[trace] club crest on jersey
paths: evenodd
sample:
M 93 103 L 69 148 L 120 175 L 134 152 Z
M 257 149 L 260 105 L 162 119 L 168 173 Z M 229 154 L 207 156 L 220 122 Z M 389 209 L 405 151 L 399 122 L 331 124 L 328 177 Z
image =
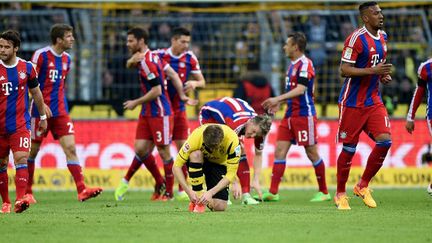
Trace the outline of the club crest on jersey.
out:
M 21 79 L 25 79 L 27 75 L 26 74 L 25 72 L 21 71 L 19 73 L 19 78 Z
M 190 145 L 186 142 L 183 147 L 183 152 L 187 153 L 189 151 L 190 147 Z
M 151 80 L 156 78 L 155 74 L 153 73 L 149 73 L 147 77 L 148 77 L 148 80 Z
M 292 75 L 290 76 L 295 76 L 297 72 L 297 69 L 294 68 L 292 71 Z
M 180 62 L 179 65 L 180 68 L 184 68 L 186 66 L 184 62 Z
M 384 51 L 387 52 L 387 47 L 385 43 L 383 46 Z
M 353 52 L 352 48 L 348 47 L 345 49 L 345 50 L 343 58 L 346 59 L 351 59 L 352 53 Z
M 67 63 L 63 63 L 63 70 L 67 70 L 68 66 Z
M 341 132 L 340 133 L 340 137 L 341 139 L 345 139 L 347 137 L 347 133 L 343 131 Z
M 308 76 L 308 72 L 306 71 L 301 71 L 299 75 L 301 77 L 307 78 Z
M 235 153 L 237 157 L 240 157 L 241 153 L 241 147 L 239 144 L 235 149 Z

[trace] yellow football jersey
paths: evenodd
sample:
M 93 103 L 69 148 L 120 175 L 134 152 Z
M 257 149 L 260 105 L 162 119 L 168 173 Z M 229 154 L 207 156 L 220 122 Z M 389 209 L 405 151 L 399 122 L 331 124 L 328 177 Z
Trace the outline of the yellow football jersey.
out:
M 174 166 L 178 167 L 182 167 L 189 159 L 191 152 L 199 150 L 202 151 L 204 157 L 204 161 L 218 164 L 227 166 L 227 171 L 226 178 L 232 182 L 235 178 L 241 153 L 241 149 L 239 140 L 237 135 L 232 129 L 225 125 L 219 124 L 206 124 L 197 128 L 191 133 L 186 141 L 183 145 L 178 154 L 175 161 Z M 221 142 L 220 146 L 212 151 L 208 151 L 203 144 L 203 133 L 205 128 L 210 125 L 217 125 L 222 127 L 224 135 L 223 141 Z

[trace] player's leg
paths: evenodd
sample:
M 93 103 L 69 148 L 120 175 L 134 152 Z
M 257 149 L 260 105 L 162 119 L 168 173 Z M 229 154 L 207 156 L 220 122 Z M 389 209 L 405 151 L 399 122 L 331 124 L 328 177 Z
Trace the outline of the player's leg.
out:
M 34 180 L 35 163 L 35 159 L 39 151 L 41 143 L 37 141 L 33 140 L 32 140 L 30 153 L 29 157 L 27 161 L 29 177 L 27 186 L 26 191 L 26 197 L 30 203 L 30 204 L 34 204 L 37 203 L 36 199 L 35 199 L 33 194 L 32 187 Z
M 1 155 L 0 164 L 0 195 L 2 199 L 2 207 L 0 213 L 10 213 L 11 211 L 11 204 L 8 191 L 8 176 L 7 172 L 8 162 L 8 155 L 9 149 L 7 145 L 5 149 L 2 148 L 5 147 L 0 144 L 1 152 L 0 150 Z M 2 141 L 5 139 L 0 139 Z
M 154 144 L 157 146 L 158 152 L 163 162 L 165 179 L 166 190 L 164 194 L 160 199 L 164 201 L 171 200 L 173 199 L 174 176 L 172 170 L 174 162 L 170 152 L 170 144 L 172 140 L 173 128 L 173 116 L 165 116 L 163 117 L 155 117 L 149 118 L 149 122 L 151 125 L 151 131 Z
M 290 118 L 285 118 L 281 120 L 278 130 L 276 145 L 275 158 L 272 170 L 271 183 L 270 188 L 268 192 L 263 192 L 263 201 L 279 201 L 279 193 L 278 195 L 279 186 L 284 174 L 286 166 L 286 156 L 291 146 L 291 141 L 295 141 L 295 137 L 293 134 L 291 129 Z
M 31 137 L 32 141 L 31 146 L 29 157 L 27 161 L 29 177 L 26 192 L 26 197 L 30 203 L 30 204 L 34 204 L 37 202 L 33 194 L 32 188 L 34 180 L 35 164 L 35 160 L 39 151 L 41 144 L 43 140 L 47 135 L 47 134 L 51 127 L 50 124 L 51 124 L 50 119 L 48 119 L 48 123 L 47 132 L 42 134 L 38 131 L 39 123 L 40 119 L 38 118 L 31 118 Z
M 342 150 L 338 157 L 337 162 L 337 190 L 334 199 L 336 206 L 339 210 L 349 210 L 351 209 L 348 202 L 348 198 L 346 194 L 346 183 L 348 179 L 350 171 L 352 158 L 354 156 L 359 137 L 363 126 L 366 121 L 365 117 L 360 109 L 350 108 L 345 107 L 343 108 L 340 107 L 339 124 L 337 136 L 337 141 L 342 142 L 343 146 Z
M 172 172 L 173 163 L 174 163 L 173 159 L 170 152 L 170 148 L 169 145 L 159 145 L 157 146 L 158 152 L 163 162 L 165 179 L 166 186 L 166 190 L 162 198 L 160 198 L 164 201 L 166 201 L 174 199 L 173 194 L 174 180 L 174 176 Z
M 362 176 L 358 184 L 354 188 L 354 194 L 362 198 L 365 204 L 369 207 L 374 208 L 377 206 L 375 201 L 371 195 L 371 191 L 369 188 L 369 183 L 379 170 L 382 166 L 386 156 L 392 144 L 390 128 L 390 122 L 385 108 L 382 104 L 382 106 L 376 106 L 368 108 L 368 113 L 369 117 L 366 128 L 366 131 L 372 135 L 376 144 L 368 158 L 366 167 Z
M 264 192 L 263 195 L 263 200 L 266 201 L 279 201 L 279 193 L 278 195 L 279 187 L 280 183 L 284 175 L 285 170 L 286 166 L 286 156 L 291 146 L 291 142 L 287 141 L 277 140 L 276 145 L 275 158 L 272 170 L 271 183 L 270 187 L 268 192 Z
M 208 190 L 214 187 L 223 179 L 227 172 L 226 166 L 208 162 L 204 162 L 203 167 L 207 189 Z M 213 195 L 212 199 L 207 205 L 208 208 L 213 211 L 225 211 L 227 208 L 227 204 L 229 196 L 229 187 L 227 187 Z
M 326 183 L 325 169 L 325 165 L 323 160 L 319 155 L 317 150 L 317 145 L 313 144 L 315 145 L 305 146 L 305 149 L 306 153 L 314 168 L 315 173 L 319 189 L 318 188 L 318 193 L 316 193 L 310 201 L 313 202 L 327 201 L 331 200 L 331 197 L 328 191 Z
M 174 116 L 173 131 L 173 138 L 172 138 L 176 145 L 178 151 L 179 150 L 180 150 L 189 135 L 190 131 L 190 130 L 187 118 L 186 113 L 185 111 L 181 112 L 176 112 Z M 175 198 L 180 201 L 189 201 L 189 197 L 183 189 L 179 183 L 178 188 L 178 192 Z M 185 164 L 182 168 L 183 174 L 187 181 L 188 174 L 187 173 L 187 167 Z
M 29 153 L 27 152 L 21 151 L 17 151 L 13 153 L 16 171 L 15 179 L 16 191 L 16 198 L 15 203 L 14 210 L 16 213 L 20 213 L 27 209 L 30 205 L 28 201 L 25 197 L 25 194 L 28 181 L 28 173 L 27 160 Z M 30 143 L 29 145 L 30 148 Z M 30 138 L 29 141 L 30 142 Z
M 189 201 L 189 198 L 187 194 L 181 186 L 179 183 L 178 188 L 178 192 L 176 196 L 175 195 L 176 200 L 183 201 Z M 174 140 L 176 144 L 177 149 L 179 150 L 185 142 L 187 140 Z M 182 170 L 184 176 L 187 181 L 188 175 L 188 169 L 186 165 L 183 165 Z M 175 128 L 174 130 L 174 135 L 175 133 Z
M 74 179 L 76 186 L 78 194 L 78 201 L 85 201 L 91 198 L 98 196 L 104 189 L 98 187 L 94 188 L 87 187 L 85 184 L 82 169 L 76 153 L 75 138 L 73 134 L 69 135 L 65 135 L 60 137 L 59 141 L 62 148 L 66 156 L 67 164 L 68 169 Z
M 151 131 L 150 126 L 147 119 L 140 116 L 138 120 L 136 131 L 134 146 L 135 155 L 130 165 L 126 174 L 122 179 L 117 187 L 115 191 L 115 200 L 123 200 L 129 186 L 129 182 L 138 169 L 144 164 L 154 178 L 156 182 L 155 192 L 151 199 L 154 200 L 158 200 L 160 192 L 165 191 L 164 181 L 156 164 L 154 156 L 152 155 L 152 151 L 154 147 L 154 143 L 152 141 L 152 135 Z
M 188 167 L 189 177 L 189 181 L 191 185 L 193 191 L 195 192 L 198 199 L 203 195 L 204 191 L 203 185 L 204 181 L 204 175 L 203 166 L 204 160 L 203 153 L 199 150 L 191 152 L 191 153 L 189 157 Z M 189 207 L 189 211 L 200 213 L 204 212 L 205 210 L 205 206 L 200 204 L 195 204 L 195 202 L 190 202 Z
M 260 203 L 250 195 L 250 169 L 245 150 L 243 140 L 242 140 L 240 144 L 241 144 L 242 155 L 241 155 L 237 172 L 237 175 L 239 179 L 241 187 L 242 193 L 242 204 L 249 205 L 256 205 Z
M 16 193 L 16 197 L 14 211 L 17 213 L 21 213 L 29 207 L 29 203 L 25 196 L 28 179 L 28 171 L 27 160 L 29 155 L 31 139 L 29 130 L 22 130 L 14 133 L 10 136 L 10 146 L 13 153 L 14 161 L 16 170 L 15 179 Z

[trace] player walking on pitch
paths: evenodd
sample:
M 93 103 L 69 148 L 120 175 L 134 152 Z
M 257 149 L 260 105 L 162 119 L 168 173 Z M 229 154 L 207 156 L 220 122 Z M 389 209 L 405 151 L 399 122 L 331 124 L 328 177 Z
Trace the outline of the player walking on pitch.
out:
M 52 134 L 54 139 L 58 139 L 63 150 L 66 156 L 67 167 L 73 178 L 77 189 L 79 201 L 84 201 L 97 196 L 104 190 L 98 187 L 92 188 L 85 185 L 83 173 L 76 151 L 74 131 L 74 127 L 69 114 L 66 96 L 66 77 L 70 71 L 71 63 L 71 57 L 66 51 L 72 48 L 74 41 L 73 32 L 73 28 L 66 24 L 56 24 L 51 27 L 50 34 L 52 45 L 36 50 L 32 58 L 34 64 L 38 73 L 40 85 L 44 99 L 45 105 L 45 109 L 48 115 L 48 128 L 47 132 L 41 133 L 36 130 L 40 121 L 38 110 L 33 106 L 31 112 L 32 141 L 30 155 L 28 160 L 29 174 L 26 196 L 30 201 L 30 203 L 36 203 L 32 190 L 33 180 L 35 168 L 35 159 L 38 153 L 44 138 L 48 135 L 49 130 Z
M 36 71 L 31 63 L 22 59 L 17 57 L 16 54 L 20 46 L 21 40 L 18 32 L 12 30 L 8 30 L 0 34 L 0 83 L 1 87 L 0 102 L 0 193 L 3 202 L 1 210 L 1 213 L 10 213 L 11 209 L 11 205 L 8 192 L 8 178 L 7 171 L 9 150 L 12 150 L 16 172 L 15 176 L 16 196 L 14 211 L 20 213 L 28 208 L 30 203 L 25 196 L 29 175 L 27 161 L 29 155 L 31 142 L 30 131 L 29 101 L 28 92 L 32 94 L 35 103 L 40 115 L 40 121 L 37 132 L 45 132 L 47 128 L 47 116 L 45 112 L 42 94 L 39 88 Z
M 354 194 L 362 199 L 368 207 L 373 208 L 378 207 L 370 192 L 369 183 L 382 166 L 385 158 L 392 144 L 389 118 L 379 91 L 379 81 L 385 84 L 391 81 L 391 64 L 386 63 L 387 47 L 387 34 L 382 30 L 384 17 L 380 8 L 376 2 L 365 2 L 358 7 L 364 26 L 354 31 L 345 41 L 340 68 L 341 74 L 345 79 L 339 98 L 339 126 L 336 141 L 343 142 L 343 147 L 337 161 L 337 192 L 334 198 L 334 202 L 339 210 L 350 210 L 346 189 L 346 183 L 348 179 L 352 160 L 355 153 L 360 134 L 363 130 L 374 140 L 376 144 L 368 158 L 366 167 L 360 180 L 353 190 Z

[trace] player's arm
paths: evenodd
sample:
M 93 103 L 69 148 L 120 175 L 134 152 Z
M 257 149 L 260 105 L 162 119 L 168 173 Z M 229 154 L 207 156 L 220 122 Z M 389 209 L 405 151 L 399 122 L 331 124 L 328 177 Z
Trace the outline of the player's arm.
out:
M 126 65 L 127 68 L 133 68 L 137 66 L 139 62 L 141 62 L 144 58 L 145 56 L 146 55 L 140 52 L 137 52 L 134 54 L 127 60 Z
M 136 106 L 146 103 L 155 99 L 161 95 L 162 93 L 162 88 L 160 84 L 159 77 L 152 78 L 154 79 L 149 80 L 149 82 L 152 87 L 145 95 L 139 98 L 132 100 L 127 100 L 127 101 L 123 103 L 125 109 L 133 110 Z
M 200 72 L 194 72 L 196 73 L 191 73 L 192 75 L 193 80 L 189 80 L 185 82 L 185 86 L 184 88 L 185 92 L 188 92 L 197 88 L 204 88 L 206 83 L 205 79 L 202 73 Z
M 183 165 L 186 164 L 189 159 L 191 152 L 199 150 L 200 146 L 200 142 L 203 140 L 199 137 L 203 135 L 200 132 L 203 130 L 196 129 L 188 138 L 179 150 L 178 155 L 176 156 L 172 170 L 175 177 L 188 195 L 191 201 L 195 201 L 198 199 L 195 192 L 190 188 L 184 175 L 182 169 Z
M 279 109 L 279 105 L 289 99 L 291 99 L 299 96 L 304 94 L 307 90 L 308 79 L 306 78 L 300 77 L 302 78 L 299 78 L 297 86 L 293 89 L 288 92 L 278 96 L 269 98 L 265 100 L 262 104 L 263 108 L 271 113 L 275 113 Z
M 185 191 L 188 195 L 192 195 L 193 191 L 192 190 L 189 186 L 183 173 L 182 168 L 184 164 L 185 164 L 189 157 L 190 152 L 180 154 L 180 151 L 176 158 L 172 169 L 174 176 Z M 185 150 L 184 149 L 184 143 L 182 147 L 180 150 L 181 151 Z
M 264 137 L 257 137 L 253 140 L 255 140 L 255 154 L 253 162 L 254 174 L 252 181 L 252 186 L 258 194 L 260 199 L 262 197 L 262 193 L 261 188 L 260 179 L 262 167 L 262 152 L 264 144 Z
M 29 80 L 28 83 L 29 90 L 34 100 L 34 102 L 40 115 L 39 130 L 39 131 L 43 133 L 46 131 L 47 127 L 47 116 L 45 110 L 45 105 L 43 99 L 42 93 L 39 87 L 39 84 L 36 78 Z
M 179 95 L 180 99 L 185 102 L 189 105 L 195 105 L 199 102 L 197 100 L 195 103 L 195 101 L 186 96 L 186 95 L 183 89 L 183 84 L 180 78 L 177 73 L 169 64 L 165 65 L 164 70 L 165 74 L 169 77 L 169 81 L 172 83 L 176 90 Z
M 408 112 L 407 116 L 406 129 L 410 134 L 414 131 L 415 126 L 414 125 L 415 114 L 418 108 L 422 101 L 423 97 L 425 93 L 426 87 L 427 82 L 424 80 L 420 78 L 417 84 Z
M 357 77 L 371 75 L 380 75 L 384 76 L 392 74 L 391 73 L 392 64 L 387 64 L 389 63 L 382 62 L 373 67 L 367 68 L 358 68 L 352 63 L 350 63 L 342 61 L 340 67 L 340 72 L 342 77 Z

